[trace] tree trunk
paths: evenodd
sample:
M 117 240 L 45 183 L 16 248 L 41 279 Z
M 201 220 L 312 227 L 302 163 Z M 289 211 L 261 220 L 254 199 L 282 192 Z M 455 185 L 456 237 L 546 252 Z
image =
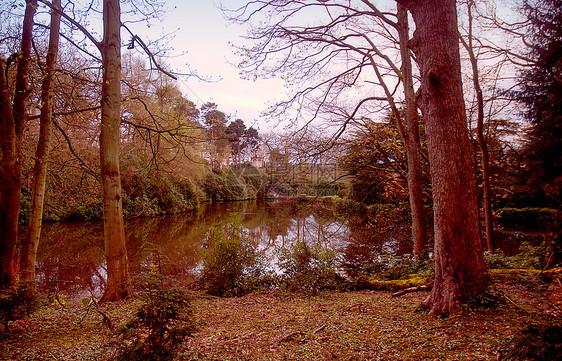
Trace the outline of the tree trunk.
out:
M 21 281 L 25 283 L 25 287 L 34 294 L 35 290 L 35 267 L 37 250 L 40 237 L 42 222 L 45 189 L 47 172 L 47 163 L 51 145 L 53 98 L 53 81 L 58 50 L 60 22 L 61 16 L 57 11 L 51 11 L 51 22 L 49 47 L 46 59 L 46 72 L 42 87 L 42 100 L 40 122 L 40 133 L 36 153 L 33 184 L 31 211 L 29 222 L 29 233 L 22 243 L 21 274 Z M 53 6 L 60 8 L 61 4 L 61 0 L 53 0 Z
M 471 165 L 471 147 L 469 139 L 462 88 L 456 6 L 455 0 L 397 0 L 410 10 L 417 26 L 410 44 L 420 68 L 422 97 L 421 109 L 424 114 L 433 192 L 435 244 L 434 248 L 435 266 L 435 282 L 432 292 L 422 305 L 430 309 L 430 314 L 452 314 L 459 311 L 462 304 L 472 297 L 485 291 L 491 282 L 483 258 L 478 227 L 478 209 L 474 174 Z
M 410 52 L 407 46 L 409 38 L 409 31 L 407 10 L 400 4 L 398 4 L 397 23 L 402 64 L 401 69 L 404 88 L 406 111 L 406 135 L 404 139 L 408 165 L 407 179 L 412 221 L 412 225 L 413 253 L 415 257 L 424 257 L 424 247 L 427 242 L 427 230 L 423 199 L 421 156 L 421 152 L 419 130 L 419 117 L 415 97 Z
M 484 210 L 487 247 L 490 252 L 495 252 L 495 243 L 493 231 L 493 217 L 491 201 L 491 192 L 490 175 L 489 156 L 487 142 L 484 136 L 484 108 L 483 93 L 479 81 L 478 62 L 474 52 L 472 37 L 472 1 L 469 1 L 468 6 L 469 26 L 468 45 L 463 41 L 468 52 L 473 73 L 473 83 L 477 97 L 477 138 L 482 158 L 483 195 L 483 206 Z
M 1 150 L 0 181 L 0 289 L 9 287 L 15 283 L 15 271 L 14 267 L 15 249 L 17 238 L 19 213 L 21 202 L 20 196 L 22 183 L 21 178 L 21 171 L 23 158 L 22 149 L 22 137 L 27 115 L 27 99 L 29 95 L 28 82 L 31 52 L 33 20 L 37 5 L 37 0 L 26 0 L 26 7 L 22 31 L 21 49 L 18 58 L 15 93 L 12 104 L 8 86 L 8 82 L 5 76 L 6 72 L 4 61 L 0 61 L 0 146 Z
M 103 12 L 104 38 L 102 43 L 103 77 L 101 106 L 102 108 L 100 142 L 100 164 L 102 179 L 102 196 L 104 229 L 105 251 L 107 266 L 107 282 L 103 300 L 110 301 L 126 298 L 129 294 L 128 275 L 128 268 L 122 207 L 120 171 L 119 166 L 120 132 L 120 104 L 121 100 L 120 81 L 121 74 L 120 31 L 120 11 L 119 0 L 104 0 Z

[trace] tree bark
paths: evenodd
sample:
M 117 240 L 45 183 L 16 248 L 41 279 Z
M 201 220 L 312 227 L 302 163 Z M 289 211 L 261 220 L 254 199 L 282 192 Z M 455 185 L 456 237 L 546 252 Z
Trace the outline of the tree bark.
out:
M 424 117 L 428 147 L 433 193 L 435 242 L 434 248 L 435 266 L 435 283 L 431 293 L 422 305 L 430 309 L 430 314 L 453 314 L 460 311 L 460 306 L 472 297 L 485 291 L 491 282 L 483 258 L 478 227 L 478 208 L 475 183 L 471 157 L 471 148 L 468 132 L 462 86 L 460 63 L 456 5 L 454 0 L 397 0 L 412 12 L 416 28 L 413 38 L 409 43 L 416 56 L 421 75 L 421 107 Z
M 104 36 L 102 44 L 103 77 L 101 106 L 100 163 L 102 179 L 102 195 L 104 230 L 105 252 L 107 267 L 107 282 L 103 300 L 110 301 L 126 298 L 129 294 L 128 273 L 128 268 L 122 207 L 120 170 L 119 168 L 120 130 L 120 107 L 121 99 L 120 82 L 121 74 L 120 31 L 120 7 L 119 0 L 104 0 L 103 12 Z
M 21 48 L 18 58 L 18 65 L 16 75 L 15 95 L 12 104 L 7 82 L 4 60 L 0 60 L 0 146 L 1 150 L 0 181 L 0 289 L 9 287 L 15 283 L 15 270 L 14 266 L 15 250 L 17 239 L 19 214 L 21 203 L 20 197 L 22 184 L 21 173 L 23 157 L 22 150 L 22 137 L 27 115 L 27 100 L 29 96 L 28 81 L 29 75 L 31 52 L 33 20 L 37 6 L 37 0 L 26 0 L 26 8 L 23 22 Z
M 424 247 L 427 242 L 427 230 L 423 199 L 421 156 L 420 138 L 419 131 L 419 118 L 417 107 L 413 82 L 412 67 L 410 53 L 408 48 L 409 32 L 407 10 L 399 3 L 397 15 L 398 19 L 397 25 L 402 64 L 401 69 L 404 88 L 406 111 L 406 125 L 407 127 L 404 139 L 408 166 L 407 179 L 412 221 L 412 226 L 413 252 L 414 256 L 419 258 L 424 257 Z
M 40 121 L 40 133 L 35 158 L 31 213 L 29 221 L 29 231 L 22 243 L 22 251 L 20 277 L 26 288 L 33 293 L 35 292 L 35 269 L 36 257 L 41 231 L 43 215 L 44 196 L 46 187 L 47 165 L 51 144 L 53 101 L 53 80 L 58 52 L 60 23 L 61 15 L 56 11 L 51 11 L 51 21 L 49 46 L 46 58 L 46 72 L 42 87 L 42 97 Z M 53 0 L 53 6 L 60 8 L 61 4 L 61 0 Z

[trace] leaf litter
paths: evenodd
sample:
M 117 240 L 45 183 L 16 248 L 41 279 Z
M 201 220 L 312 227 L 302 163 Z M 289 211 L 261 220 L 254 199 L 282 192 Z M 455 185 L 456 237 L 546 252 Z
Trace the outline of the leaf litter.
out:
M 197 319 L 197 332 L 183 341 L 176 360 L 490 360 L 499 359 L 513 339 L 531 323 L 555 324 L 560 322 L 560 315 L 540 301 L 533 290 L 521 283 L 503 282 L 496 285 L 510 300 L 492 309 L 465 310 L 460 316 L 449 318 L 432 317 L 417 308 L 428 292 L 410 293 L 398 298 L 386 291 L 358 291 L 325 293 L 312 297 L 299 294 L 276 291 L 252 293 L 241 297 L 221 298 L 197 297 L 191 303 Z M 101 315 L 83 304 L 74 304 L 64 307 L 52 305 L 42 307 L 28 318 L 11 323 L 8 334 L 0 336 L 0 360 L 112 360 L 120 341 L 103 322 Z M 138 301 L 134 299 L 101 305 L 102 311 L 118 325 L 130 319 L 138 306 Z

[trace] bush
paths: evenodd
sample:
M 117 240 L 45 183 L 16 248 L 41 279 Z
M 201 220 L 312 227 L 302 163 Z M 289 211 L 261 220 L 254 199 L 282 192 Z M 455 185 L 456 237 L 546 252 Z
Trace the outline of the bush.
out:
M 281 282 L 282 287 L 292 292 L 302 292 L 307 294 L 316 295 L 319 291 L 345 288 L 345 280 L 336 272 L 338 265 L 335 251 L 318 246 L 310 246 L 304 241 L 297 240 L 293 245 L 279 249 L 279 254 L 278 267 L 282 271 Z
M 205 179 L 203 187 L 208 200 L 213 201 L 242 200 L 247 199 L 251 196 L 248 192 L 248 187 L 245 183 L 243 177 L 238 176 L 232 169 L 225 172 L 218 171 L 209 173 Z
M 64 220 L 75 221 L 94 221 L 102 219 L 102 214 L 101 201 L 99 204 L 81 205 L 71 211 L 71 212 L 64 216 Z
M 38 305 L 37 300 L 32 296 L 30 292 L 13 287 L 5 290 L 0 290 L 0 324 L 2 328 L 1 332 L 7 332 L 8 328 L 8 323 L 11 321 L 15 321 L 23 318 L 35 311 Z
M 192 209 L 198 208 L 201 202 L 205 200 L 205 195 L 202 189 L 198 186 L 191 180 L 187 178 L 181 178 L 178 185 L 179 191 Z
M 163 213 L 158 206 L 158 200 L 154 198 L 150 199 L 145 195 L 140 196 L 133 199 L 130 198 L 127 194 L 123 192 L 123 213 L 125 218 L 129 218 L 143 216 L 151 216 Z
M 550 247 L 544 243 L 540 246 L 532 246 L 530 243 L 523 241 L 519 247 L 519 252 L 515 255 L 510 257 L 505 255 L 501 250 L 497 250 L 494 254 L 487 251 L 484 253 L 484 257 L 487 264 L 488 268 L 505 269 L 539 269 L 545 267 L 549 258 L 546 254 L 548 253 Z
M 366 268 L 367 272 L 372 275 L 376 275 L 378 279 L 389 280 L 397 280 L 413 274 L 418 274 L 427 277 L 431 277 L 434 272 L 432 260 L 428 259 L 417 258 L 410 254 L 400 256 L 396 256 L 388 254 L 382 254 L 373 258 L 373 260 Z
M 241 171 L 241 177 L 244 181 L 247 187 L 247 192 L 250 197 L 254 198 L 258 196 L 258 194 L 263 193 L 265 190 L 267 179 L 266 175 L 256 167 L 252 166 L 245 166 Z
M 535 361 L 560 360 L 562 353 L 562 327 L 559 325 L 542 325 L 530 325 L 516 336 L 509 348 L 509 350 L 504 357 L 500 356 L 499 360 L 537 360 Z
M 537 229 L 547 227 L 555 227 L 560 224 L 561 214 L 559 210 L 548 208 L 501 208 L 496 211 L 496 216 L 499 223 L 513 227 L 524 229 Z
M 263 254 L 258 249 L 251 238 L 247 237 L 241 227 L 230 224 L 222 229 L 213 227 L 207 232 L 206 250 L 200 275 L 199 282 L 203 290 L 210 294 L 218 296 L 237 296 L 245 294 L 257 289 L 261 286 L 268 283 L 269 276 Z
M 177 348 L 186 336 L 190 336 L 195 330 L 195 324 L 190 303 L 190 298 L 186 291 L 182 289 L 168 287 L 161 275 L 151 272 L 143 283 L 140 297 L 143 302 L 136 314 L 135 318 L 123 326 L 120 331 L 123 338 L 122 346 L 115 360 L 172 360 L 177 352 Z

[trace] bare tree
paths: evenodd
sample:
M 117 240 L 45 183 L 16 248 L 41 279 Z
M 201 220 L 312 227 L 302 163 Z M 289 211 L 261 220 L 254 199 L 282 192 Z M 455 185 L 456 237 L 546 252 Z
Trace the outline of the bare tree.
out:
M 33 20 L 37 5 L 37 0 L 26 0 L 25 14 L 22 29 L 21 50 L 16 56 L 18 60 L 15 91 L 12 102 L 8 86 L 7 71 L 7 65 L 4 59 L 0 59 L 0 144 L 2 157 L 0 167 L 0 288 L 10 287 L 15 281 L 14 258 L 18 232 L 18 223 L 21 201 L 20 197 L 22 184 L 21 172 L 23 159 L 22 148 L 22 138 L 28 112 L 28 99 L 30 92 L 28 88 L 28 82 L 31 57 Z
M 103 71 L 101 93 L 101 127 L 99 140 L 100 148 L 100 167 L 102 187 L 102 200 L 104 229 L 105 251 L 108 277 L 103 300 L 115 300 L 127 297 L 129 293 L 127 257 L 122 205 L 121 181 L 119 162 L 121 114 L 121 29 L 123 25 L 121 21 L 121 10 L 119 0 L 103 0 L 103 40 L 99 41 L 81 24 L 63 11 L 47 1 L 39 0 L 44 4 L 48 6 L 54 11 L 58 11 L 64 19 L 80 30 L 82 34 L 94 44 L 101 54 L 102 67 Z M 131 45 L 138 44 L 154 63 L 159 70 L 168 73 L 158 65 L 153 54 L 139 37 L 131 33 Z M 146 16 L 133 2 L 134 9 Z M 156 6 L 148 4 L 149 8 Z M 86 49 L 80 49 L 88 53 Z
M 51 144 L 51 136 L 53 125 L 52 119 L 53 105 L 53 80 L 58 52 L 60 21 L 61 17 L 58 11 L 52 11 L 51 16 L 50 35 L 49 46 L 46 59 L 46 71 L 42 86 L 41 112 L 40 119 L 40 134 L 36 152 L 33 182 L 31 213 L 29 220 L 29 228 L 28 233 L 22 242 L 22 247 L 21 268 L 20 273 L 22 282 L 26 283 L 25 287 L 33 293 L 35 289 L 35 265 L 37 250 L 39 242 L 41 230 L 47 170 L 47 165 Z M 60 8 L 61 4 L 60 0 L 53 0 L 53 6 Z
M 480 84 L 479 76 L 478 60 L 475 54 L 473 43 L 473 16 L 472 9 L 474 5 L 472 0 L 468 0 L 468 39 L 466 42 L 461 35 L 460 39 L 463 45 L 467 50 L 472 69 L 473 77 L 472 77 L 474 89 L 476 94 L 477 118 L 477 127 L 476 131 L 478 144 L 481 152 L 482 160 L 483 196 L 483 204 L 485 220 L 487 247 L 489 251 L 493 253 L 495 249 L 491 196 L 491 186 L 490 181 L 491 177 L 490 170 L 490 159 L 487 142 L 484 132 L 484 100 L 483 91 Z
M 423 304 L 433 314 L 453 314 L 459 312 L 462 304 L 471 298 L 486 291 L 490 283 L 481 248 L 475 178 L 472 170 L 471 147 L 469 139 L 463 95 L 461 76 L 457 18 L 456 4 L 454 0 L 399 0 L 412 14 L 417 29 L 409 45 L 415 53 L 421 76 L 421 107 L 425 121 L 433 191 L 435 244 L 434 248 L 435 260 L 435 280 L 433 290 Z
M 128 266 L 122 206 L 121 183 L 119 164 L 121 110 L 121 39 L 120 34 L 121 22 L 120 17 L 121 13 L 119 0 L 104 0 L 103 13 L 104 35 L 100 48 L 102 53 L 103 75 L 101 107 L 100 158 L 100 167 L 102 178 L 102 198 L 104 229 L 105 251 L 108 277 L 105 292 L 103 298 L 110 301 L 125 298 L 129 295 L 128 272 Z
M 267 74 L 282 73 L 294 84 L 301 84 L 289 100 L 278 104 L 272 110 L 272 114 L 279 115 L 297 108 L 299 117 L 308 110 L 310 122 L 321 116 L 333 122 L 339 121 L 341 125 L 332 138 L 332 143 L 357 119 L 369 113 L 369 105 L 375 102 L 386 101 L 392 112 L 406 150 L 408 162 L 408 187 L 412 218 L 412 236 L 414 243 L 414 254 L 421 257 L 427 240 L 427 234 L 423 203 L 421 162 L 418 112 L 415 99 L 414 82 L 408 47 L 408 24 L 405 10 L 400 8 L 398 14 L 380 11 L 371 1 L 362 0 L 363 7 L 345 2 L 325 2 L 312 0 L 299 2 L 287 0 L 283 1 L 262 0 L 251 2 L 234 12 L 232 19 L 241 22 L 247 22 L 255 16 L 268 10 L 275 10 L 278 16 L 252 32 L 250 38 L 258 41 L 256 46 L 249 51 L 249 60 L 243 64 L 250 73 L 264 67 Z M 325 16 L 320 25 L 304 26 L 292 22 L 294 15 L 314 11 Z M 396 94 L 396 90 L 401 82 L 403 87 L 407 119 L 403 120 Z M 370 94 L 357 94 L 359 87 L 368 84 L 372 89 Z M 392 57 L 401 58 L 401 68 L 395 64 Z M 332 64 L 346 64 L 339 68 Z M 350 107 L 357 98 L 362 99 Z

